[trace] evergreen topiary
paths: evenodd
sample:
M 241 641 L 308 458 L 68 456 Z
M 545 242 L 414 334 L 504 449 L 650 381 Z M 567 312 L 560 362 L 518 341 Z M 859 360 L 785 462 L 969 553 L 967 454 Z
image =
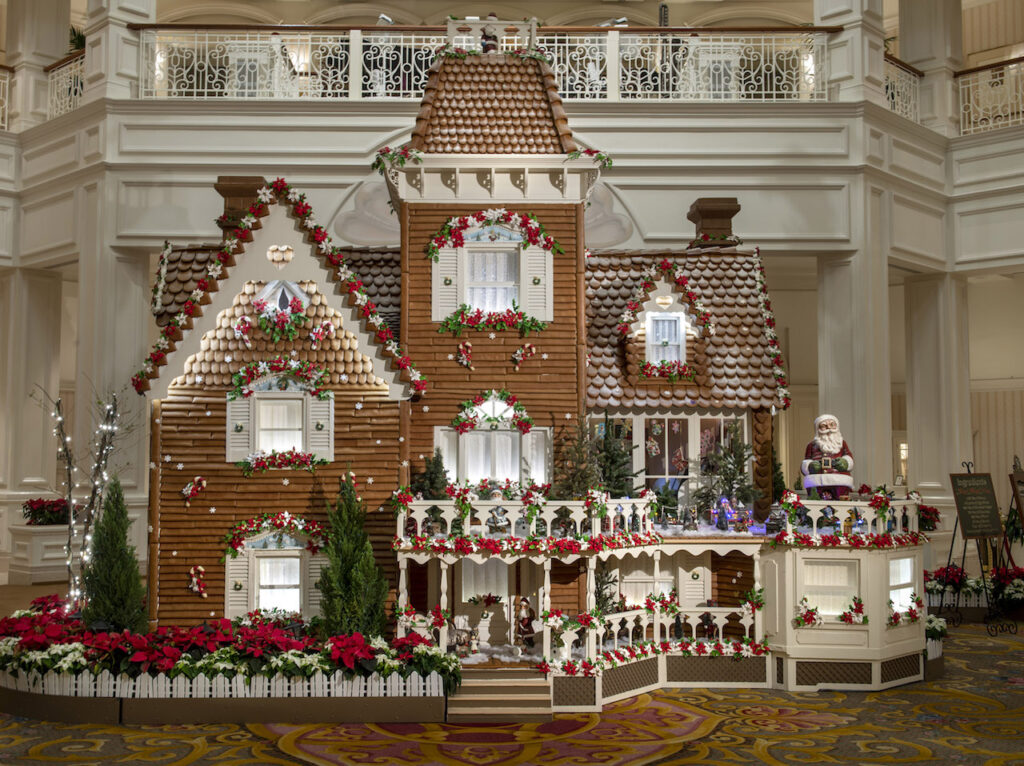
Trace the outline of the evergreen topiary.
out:
M 741 425 L 735 420 L 727 426 L 724 443 L 705 457 L 706 467 L 701 467 L 704 474 L 704 484 L 693 495 L 693 499 L 699 511 L 709 511 L 721 497 L 729 498 L 731 502 L 749 506 L 758 498 L 759 494 L 751 479 L 751 464 L 754 454 L 752 446 L 742 441 Z
M 419 494 L 426 500 L 441 500 L 447 498 L 446 491 L 449 481 L 440 449 L 435 449 L 434 454 L 426 459 L 424 472 L 416 475 L 412 480 L 411 489 L 414 494 Z
M 386 625 L 385 601 L 388 593 L 388 582 L 376 564 L 371 544 L 365 529 L 365 507 L 356 490 L 351 472 L 341 482 L 335 503 L 327 505 L 329 532 L 328 541 L 323 551 L 329 560 L 322 570 L 316 587 L 322 592 L 321 607 L 324 630 L 330 635 L 359 633 L 370 636 L 382 635 Z
M 128 543 L 129 520 L 122 489 L 116 476 L 108 485 L 102 513 L 94 527 L 91 557 L 83 573 L 83 587 L 85 602 L 82 612 L 82 620 L 90 629 L 114 632 L 127 630 L 138 633 L 145 632 L 147 625 L 146 592 L 141 580 L 135 548 Z

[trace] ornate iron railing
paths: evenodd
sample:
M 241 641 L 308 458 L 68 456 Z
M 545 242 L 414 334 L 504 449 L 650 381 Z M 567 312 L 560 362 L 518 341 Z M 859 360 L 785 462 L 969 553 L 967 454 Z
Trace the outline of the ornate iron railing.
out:
M 960 109 L 960 134 L 966 135 L 1008 127 L 1024 125 L 1024 57 L 962 71 L 956 74 L 959 87 Z
M 416 100 L 420 99 L 430 66 L 447 37 L 443 29 L 425 27 L 323 28 L 197 28 L 141 26 L 140 31 L 141 79 L 140 98 L 216 98 L 315 99 L 327 97 L 358 99 Z M 827 100 L 826 44 L 831 27 L 793 30 L 616 29 L 548 28 L 537 39 L 550 59 L 564 100 L 619 100 L 760 101 Z M 504 49 L 518 48 L 523 41 L 508 35 L 500 43 Z M 457 45 L 473 46 L 468 40 L 456 40 Z
M 77 109 L 80 104 L 84 89 L 84 72 L 85 50 L 79 50 L 45 68 L 48 79 L 48 91 L 47 114 L 49 120 Z
M 921 72 L 890 54 L 885 54 L 885 65 L 884 88 L 890 110 L 915 122 L 920 122 L 919 105 L 919 95 Z
M 5 66 L 0 66 L 0 130 L 9 130 L 9 115 L 10 83 L 12 74 L 12 70 Z

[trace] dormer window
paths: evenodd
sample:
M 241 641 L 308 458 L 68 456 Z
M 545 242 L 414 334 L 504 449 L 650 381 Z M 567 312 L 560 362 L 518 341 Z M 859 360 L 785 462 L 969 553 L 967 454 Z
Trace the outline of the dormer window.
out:
M 687 317 L 685 312 L 649 313 L 647 320 L 647 361 L 657 364 L 663 361 L 671 362 L 675 361 L 686 362 L 686 337 Z

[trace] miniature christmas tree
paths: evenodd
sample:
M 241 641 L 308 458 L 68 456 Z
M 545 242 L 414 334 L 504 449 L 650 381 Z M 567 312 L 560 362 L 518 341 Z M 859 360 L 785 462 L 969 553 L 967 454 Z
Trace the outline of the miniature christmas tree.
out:
M 551 497 L 557 499 L 580 499 L 585 497 L 590 489 L 598 487 L 601 478 L 596 441 L 591 435 L 584 416 L 580 416 L 576 422 L 563 428 L 555 445 L 555 469 Z
M 449 481 L 440 449 L 435 449 L 434 454 L 426 459 L 424 472 L 416 475 L 413 479 L 411 489 L 414 494 L 420 494 L 426 500 L 441 500 L 447 498 L 446 491 Z
M 329 635 L 360 633 L 371 636 L 382 635 L 386 622 L 385 601 L 388 590 L 388 582 L 375 563 L 373 551 L 365 527 L 365 507 L 357 493 L 351 472 L 341 481 L 337 498 L 333 505 L 328 505 L 329 538 L 324 550 L 329 562 L 323 569 L 317 586 L 322 595 L 321 604 L 324 627 Z
M 626 447 L 624 440 L 616 434 L 606 413 L 604 423 L 603 433 L 596 441 L 598 465 L 604 487 L 613 498 L 630 497 L 634 495 L 634 479 L 637 473 L 632 470 L 633 466 L 631 449 Z
M 724 497 L 732 504 L 741 504 L 748 507 L 760 495 L 751 480 L 750 468 L 753 455 L 752 446 L 741 439 L 741 428 L 739 422 L 733 422 L 727 428 L 724 444 L 717 447 L 714 452 L 706 456 L 707 463 L 705 484 L 694 493 L 694 500 L 700 511 L 709 511 Z
M 91 554 L 83 572 L 85 603 L 82 612 L 82 620 L 90 629 L 117 632 L 128 629 L 133 632 L 145 632 L 147 620 L 145 605 L 146 592 L 141 580 L 134 546 L 128 544 L 129 520 L 121 486 L 116 477 L 108 484 L 102 513 L 94 528 Z

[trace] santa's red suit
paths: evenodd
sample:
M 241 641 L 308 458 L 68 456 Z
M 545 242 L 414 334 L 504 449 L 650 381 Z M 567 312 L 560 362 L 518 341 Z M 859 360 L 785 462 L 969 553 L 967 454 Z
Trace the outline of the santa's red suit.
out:
M 843 488 L 850 489 L 854 486 L 851 474 L 854 464 L 853 456 L 847 444 L 844 440 L 839 451 L 834 453 L 825 453 L 816 440 L 812 440 L 807 446 L 804 459 L 801 465 L 801 471 L 804 476 L 803 485 L 804 489 L 831 488 Z M 833 465 L 840 458 L 844 458 L 847 464 L 845 470 L 840 470 Z M 817 462 L 821 464 L 820 473 L 811 473 L 811 462 Z

